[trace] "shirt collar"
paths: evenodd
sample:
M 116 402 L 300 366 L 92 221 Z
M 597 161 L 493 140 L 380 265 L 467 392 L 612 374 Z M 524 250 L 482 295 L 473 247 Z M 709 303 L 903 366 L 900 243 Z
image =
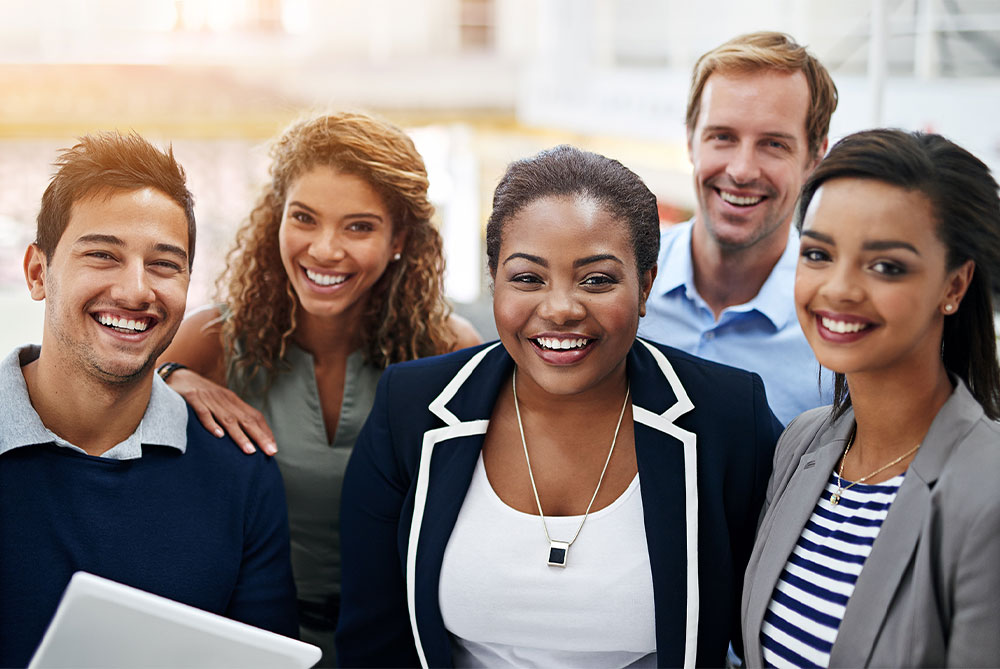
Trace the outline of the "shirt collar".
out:
M 789 232 L 789 237 L 785 249 L 756 296 L 746 303 L 727 307 L 723 312 L 741 312 L 758 311 L 780 329 L 796 318 L 793 295 L 794 281 L 799 245 L 799 235 L 793 225 Z M 665 295 L 683 287 L 688 299 L 704 306 L 704 301 L 697 292 L 694 282 L 691 243 L 694 218 L 686 222 L 676 224 L 677 230 L 670 228 L 661 236 L 661 243 L 667 242 L 661 253 L 653 293 L 657 295 Z
M 41 348 L 35 344 L 16 348 L 0 362 L 0 401 L 5 407 L 3 427 L 0 431 L 0 455 L 22 446 L 50 443 L 73 450 L 84 452 L 46 428 L 31 403 L 21 367 L 37 359 Z M 126 439 L 105 452 L 101 457 L 120 460 L 135 459 L 142 456 L 142 446 L 146 444 L 171 447 L 185 453 L 188 411 L 185 401 L 154 373 L 150 399 L 145 413 L 136 430 Z

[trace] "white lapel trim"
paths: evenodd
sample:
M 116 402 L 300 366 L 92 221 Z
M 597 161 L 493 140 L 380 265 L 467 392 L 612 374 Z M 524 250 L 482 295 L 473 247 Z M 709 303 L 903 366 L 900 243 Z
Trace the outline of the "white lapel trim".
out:
M 642 339 L 638 339 L 650 352 L 678 400 L 660 415 L 641 407 L 633 406 L 633 420 L 665 433 L 679 440 L 683 444 L 685 485 L 685 524 L 686 536 L 687 580 L 684 667 L 695 668 L 696 661 L 700 607 L 698 545 L 698 501 L 696 435 L 675 425 L 673 421 L 692 410 L 694 406 L 675 371 L 661 351 Z
M 475 354 L 458 372 L 442 391 L 429 405 L 429 410 L 445 422 L 446 426 L 424 432 L 415 489 L 414 508 L 408 538 L 406 568 L 407 603 L 411 627 L 418 656 L 422 667 L 427 668 L 428 664 L 422 644 L 416 616 L 415 589 L 415 570 L 419 540 L 428 491 L 430 464 L 435 444 L 448 439 L 486 433 L 489 419 L 462 422 L 445 406 L 453 397 L 486 355 L 500 343 L 498 342 Z
M 499 341 L 483 349 L 473 356 L 459 371 L 436 398 L 429 405 L 429 410 L 444 421 L 448 425 L 455 425 L 461 422 L 445 405 L 450 401 L 485 356 L 500 344 Z

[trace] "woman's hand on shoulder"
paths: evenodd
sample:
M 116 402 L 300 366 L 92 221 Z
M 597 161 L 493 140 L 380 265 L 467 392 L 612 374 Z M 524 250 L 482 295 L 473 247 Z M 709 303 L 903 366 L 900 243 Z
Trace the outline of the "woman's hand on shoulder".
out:
M 234 392 L 204 377 L 190 369 L 178 369 L 169 375 L 168 385 L 182 396 L 191 406 L 205 428 L 220 438 L 228 434 L 243 451 L 249 454 L 256 450 L 255 443 L 266 455 L 275 455 L 276 449 L 275 438 L 262 414 L 257 410 L 246 403 Z
M 470 321 L 454 313 L 449 316 L 448 325 L 452 333 L 456 337 L 456 342 L 452 349 L 453 351 L 481 344 L 483 342 L 482 338 Z
M 194 311 L 183 321 L 171 344 L 158 359 L 158 364 L 171 361 L 185 366 L 170 373 L 167 383 L 189 403 L 205 428 L 220 438 L 227 433 L 246 453 L 253 453 L 258 445 L 269 456 L 276 452 L 275 439 L 262 414 L 242 400 L 238 395 L 225 387 L 226 367 L 222 338 L 221 315 L 219 307 L 209 306 Z

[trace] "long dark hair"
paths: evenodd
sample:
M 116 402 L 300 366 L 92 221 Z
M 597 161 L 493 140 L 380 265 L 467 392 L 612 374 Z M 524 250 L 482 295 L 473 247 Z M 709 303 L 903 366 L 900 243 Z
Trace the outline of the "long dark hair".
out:
M 1000 368 L 998 364 L 993 315 L 992 293 L 997 287 L 993 273 L 1000 265 L 1000 201 L 997 183 L 984 163 L 966 150 L 937 134 L 911 133 L 893 129 L 875 129 L 850 135 L 838 142 L 806 181 L 798 207 L 797 226 L 801 230 L 804 216 L 816 192 L 824 182 L 839 178 L 873 179 L 908 190 L 921 192 L 931 202 L 937 221 L 937 234 L 947 248 L 947 270 L 954 270 L 970 259 L 976 263 L 973 278 L 957 311 L 944 317 L 942 356 L 946 369 L 963 380 L 991 420 L 1000 418 Z M 839 373 L 835 375 L 834 417 L 842 414 L 852 405 L 845 376 Z

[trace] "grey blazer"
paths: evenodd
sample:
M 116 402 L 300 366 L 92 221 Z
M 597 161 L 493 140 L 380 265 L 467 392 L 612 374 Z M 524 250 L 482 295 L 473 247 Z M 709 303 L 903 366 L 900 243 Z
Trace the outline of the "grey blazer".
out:
M 989 419 L 961 381 L 938 413 L 909 469 L 858 579 L 831 652 L 830 667 L 903 666 L 963 667 L 1000 666 L 1000 426 Z M 803 413 L 788 426 L 777 445 L 772 474 L 753 552 L 746 572 L 742 605 L 742 624 L 747 666 L 760 667 L 763 663 L 760 635 L 763 618 L 780 574 L 847 442 L 855 421 L 851 410 L 832 423 L 828 406 Z

